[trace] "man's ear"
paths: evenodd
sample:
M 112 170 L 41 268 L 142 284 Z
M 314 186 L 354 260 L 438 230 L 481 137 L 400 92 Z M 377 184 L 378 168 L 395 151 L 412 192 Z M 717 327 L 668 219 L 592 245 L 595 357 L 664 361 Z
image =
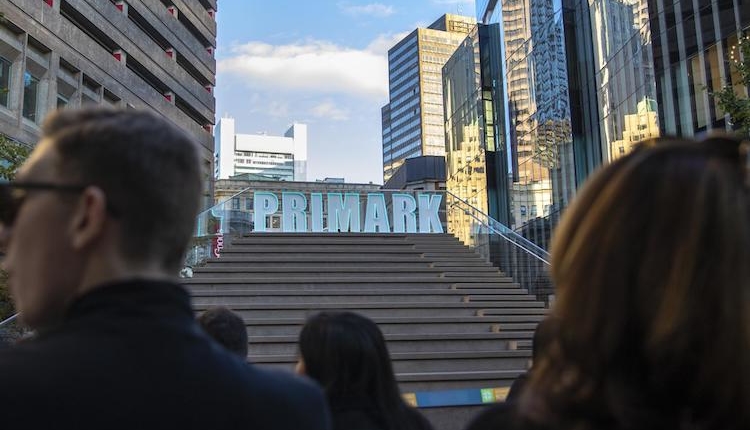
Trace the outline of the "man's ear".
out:
M 74 249 L 79 250 L 86 248 L 100 237 L 105 227 L 105 223 L 108 217 L 107 212 L 106 196 L 100 188 L 95 186 L 89 186 L 83 190 L 76 205 L 71 222 L 71 229 L 72 245 Z
M 299 375 L 306 375 L 306 367 L 303 359 L 300 357 L 297 362 L 295 366 L 295 373 Z

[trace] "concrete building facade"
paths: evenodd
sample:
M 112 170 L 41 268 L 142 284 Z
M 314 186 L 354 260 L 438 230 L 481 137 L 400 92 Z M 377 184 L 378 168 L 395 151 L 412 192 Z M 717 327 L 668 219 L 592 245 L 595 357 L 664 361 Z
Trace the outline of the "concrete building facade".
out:
M 249 174 L 257 175 L 276 180 L 291 181 L 307 181 L 307 125 L 296 123 L 292 124 L 283 136 L 271 136 L 264 134 L 236 134 L 235 129 L 235 122 L 233 118 L 221 118 L 216 128 L 216 139 L 215 170 L 214 175 L 216 179 L 228 179 L 236 175 Z
M 97 104 L 136 109 L 149 109 L 159 113 L 193 136 L 201 145 L 207 179 L 212 171 L 214 144 L 212 133 L 215 110 L 214 88 L 216 71 L 214 52 L 216 44 L 216 0 L 4 0 L 0 5 L 3 17 L 0 21 L 0 133 L 13 140 L 32 145 L 39 139 L 41 122 L 47 114 L 57 108 Z M 210 196 L 210 181 L 206 181 L 206 194 Z
M 475 25 L 476 21 L 473 17 L 445 14 L 426 28 L 417 28 L 388 51 L 389 73 L 389 103 L 382 108 L 382 130 L 384 183 L 406 159 L 419 156 L 445 156 L 445 140 L 442 83 L 442 67 L 458 46 Z

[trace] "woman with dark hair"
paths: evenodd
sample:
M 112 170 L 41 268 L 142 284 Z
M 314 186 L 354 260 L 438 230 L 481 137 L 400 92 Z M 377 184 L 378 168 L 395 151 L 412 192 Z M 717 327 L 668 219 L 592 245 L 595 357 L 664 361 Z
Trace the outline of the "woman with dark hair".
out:
M 602 169 L 584 186 L 565 214 L 553 237 L 551 271 L 558 293 L 552 315 L 557 320 L 556 334 L 534 366 L 534 370 L 514 412 L 517 428 L 605 430 L 731 430 L 750 429 L 750 155 L 748 145 L 727 137 L 697 141 L 654 140 Z
M 297 366 L 297 372 L 308 376 L 317 381 L 323 388 L 330 405 L 333 421 L 333 430 L 428 430 L 432 427 L 417 411 L 406 404 L 400 395 L 383 335 L 375 323 L 360 315 L 349 312 L 324 312 L 311 317 L 302 329 L 299 340 L 300 359 Z

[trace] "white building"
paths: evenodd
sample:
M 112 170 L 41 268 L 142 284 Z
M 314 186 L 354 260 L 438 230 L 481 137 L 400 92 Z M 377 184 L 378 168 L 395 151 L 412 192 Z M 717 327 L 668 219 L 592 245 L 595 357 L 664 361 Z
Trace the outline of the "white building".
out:
M 307 125 L 295 123 L 285 132 L 284 136 L 270 136 L 263 134 L 256 135 L 235 133 L 235 122 L 233 118 L 221 118 L 215 128 L 216 150 L 215 175 L 216 179 L 227 179 L 233 176 L 248 173 L 259 175 L 274 179 L 290 181 L 307 181 Z

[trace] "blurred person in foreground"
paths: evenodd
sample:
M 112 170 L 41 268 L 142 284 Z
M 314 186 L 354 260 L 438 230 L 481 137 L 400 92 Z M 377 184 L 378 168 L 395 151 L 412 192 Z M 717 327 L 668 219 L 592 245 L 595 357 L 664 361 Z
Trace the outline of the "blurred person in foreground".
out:
M 499 414 L 494 428 L 521 429 L 631 430 L 737 430 L 750 428 L 750 157 L 747 144 L 730 138 L 716 137 L 700 142 L 662 138 L 646 143 L 632 153 L 603 168 L 584 187 L 568 209 L 553 239 L 551 269 L 558 295 L 552 314 L 559 326 L 556 335 L 538 362 L 517 404 L 498 405 L 494 409 L 510 409 L 511 414 Z
M 415 409 L 406 404 L 400 394 L 392 367 L 384 337 L 375 323 L 366 317 L 350 312 L 322 312 L 310 318 L 302 329 L 299 340 L 300 356 L 296 372 L 309 376 L 322 386 L 330 405 L 334 430 L 432 430 L 429 422 Z
M 204 311 L 197 319 L 202 329 L 213 339 L 228 350 L 244 360 L 247 360 L 248 350 L 248 338 L 246 326 L 242 318 L 225 307 L 221 306 L 216 306 Z
M 1 184 L 0 238 L 6 254 L 2 268 L 8 272 L 10 290 L 23 323 L 36 331 L 35 337 L 0 353 L 0 414 L 4 428 L 153 429 L 235 429 L 239 428 L 326 429 L 330 425 L 323 396 L 313 383 L 251 367 L 210 340 L 195 321 L 188 293 L 176 281 L 200 205 L 202 176 L 197 145 L 183 132 L 153 113 L 90 108 L 82 110 L 62 110 L 45 120 L 41 141 L 17 174 L 15 182 Z

